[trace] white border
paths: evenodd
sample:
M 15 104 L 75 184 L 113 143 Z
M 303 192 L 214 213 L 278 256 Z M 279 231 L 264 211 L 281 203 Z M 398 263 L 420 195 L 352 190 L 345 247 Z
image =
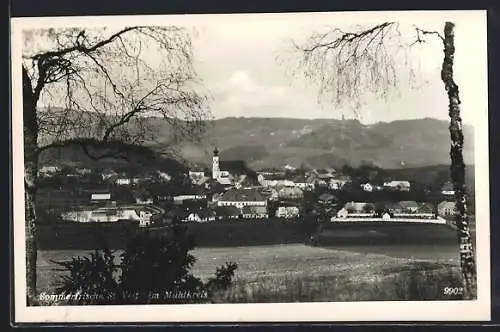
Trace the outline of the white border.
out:
M 227 21 L 247 19 L 251 20 L 284 19 L 292 16 L 312 20 L 315 15 L 333 15 L 335 19 L 367 22 L 393 19 L 401 21 L 407 20 L 417 23 L 428 19 L 470 20 L 471 24 L 483 24 L 486 36 L 486 11 L 455 11 L 435 12 L 368 12 L 268 14 L 194 15 L 159 16 L 66 17 L 48 18 L 14 18 L 11 23 L 12 61 L 12 102 L 14 229 L 15 321 L 19 323 L 50 322 L 80 322 L 84 323 L 99 322 L 243 322 L 263 321 L 274 322 L 299 321 L 476 321 L 490 320 L 490 261 L 489 212 L 488 115 L 487 107 L 478 109 L 475 125 L 475 169 L 477 237 L 478 301 L 384 302 L 308 303 L 260 304 L 226 304 L 150 306 L 115 306 L 25 307 L 25 252 L 24 229 L 23 154 L 21 54 L 22 44 L 20 30 L 28 28 L 67 26 L 99 26 L 124 25 L 132 21 L 134 25 L 155 25 L 185 23 L 190 19 L 199 24 L 216 17 Z M 484 86 L 476 87 L 487 106 L 487 84 L 486 79 L 487 67 L 486 40 L 484 40 L 484 50 L 472 50 L 474 63 L 480 65 L 485 74 Z

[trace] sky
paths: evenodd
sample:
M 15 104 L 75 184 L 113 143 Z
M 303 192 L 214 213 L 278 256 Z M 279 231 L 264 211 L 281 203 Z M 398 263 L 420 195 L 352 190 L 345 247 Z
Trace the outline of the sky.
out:
M 297 58 L 291 47 L 291 40 L 298 42 L 303 41 L 313 33 L 329 31 L 334 28 L 340 28 L 346 31 L 355 31 L 387 21 L 399 21 L 403 44 L 410 45 L 416 37 L 414 26 L 427 30 L 442 32 L 445 20 L 452 20 L 456 25 L 455 79 L 459 86 L 462 103 L 462 115 L 464 122 L 472 124 L 479 113 L 487 112 L 486 13 L 478 11 L 458 12 L 362 12 L 263 14 L 201 15 L 189 15 L 134 17 L 127 20 L 118 17 L 86 18 L 83 22 L 89 26 L 119 26 L 135 24 L 168 24 L 184 26 L 192 35 L 195 67 L 204 87 L 211 95 L 210 106 L 213 117 L 284 117 L 307 118 L 357 118 L 365 123 L 429 117 L 447 119 L 447 97 L 439 75 L 443 56 L 442 43 L 436 36 L 430 36 L 427 43 L 410 47 L 411 67 L 416 71 L 418 88 L 405 86 L 398 88 L 399 96 L 394 95 L 388 100 L 371 98 L 355 113 L 348 105 L 336 107 L 326 101 L 318 102 L 318 85 L 302 76 L 292 76 L 289 70 L 296 65 Z M 56 26 L 75 26 L 75 18 L 66 19 L 33 21 L 35 25 Z M 398 71 L 403 76 L 406 67 Z
M 339 26 L 345 31 L 357 31 L 353 23 L 335 13 L 319 14 L 302 14 L 246 16 L 210 20 L 197 27 L 197 36 L 193 39 L 197 70 L 205 85 L 213 93 L 212 112 L 216 118 L 236 116 L 323 118 L 356 117 L 366 123 L 428 117 L 447 119 L 447 98 L 440 75 L 443 54 L 441 41 L 433 35 L 426 44 L 411 47 L 412 66 L 419 76 L 417 88 L 401 87 L 399 96 L 394 96 L 388 100 L 374 99 L 363 105 L 360 111 L 355 113 L 348 107 L 342 108 L 323 102 L 318 103 L 318 86 L 300 76 L 292 77 L 287 69 L 293 67 L 293 53 L 290 47 L 290 39 L 299 41 L 315 32 L 323 32 Z M 456 21 L 456 55 L 455 76 L 460 89 L 464 122 L 473 122 L 475 106 L 485 107 L 484 91 L 478 90 L 482 87 L 486 88 L 485 28 L 482 20 L 472 17 Z M 414 23 L 423 29 L 442 31 L 445 22 L 439 18 L 408 23 L 401 17 L 401 29 L 404 40 L 411 44 L 415 38 Z M 381 23 L 380 19 L 364 19 L 360 14 L 357 23 L 366 26 Z M 277 55 L 286 59 L 284 64 L 276 60 Z

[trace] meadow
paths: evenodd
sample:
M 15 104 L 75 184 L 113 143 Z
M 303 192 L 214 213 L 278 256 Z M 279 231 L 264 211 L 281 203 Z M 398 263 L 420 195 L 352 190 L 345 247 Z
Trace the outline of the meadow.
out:
M 460 297 L 447 296 L 443 292 L 445 287 L 460 286 L 458 263 L 458 252 L 452 246 L 428 246 L 398 247 L 380 246 L 371 248 L 366 246 L 352 247 L 313 247 L 300 244 L 287 244 L 283 245 L 213 248 L 194 248 L 193 253 L 197 260 L 193 269 L 193 274 L 205 279 L 213 275 L 217 267 L 228 261 L 236 262 L 238 266 L 233 286 L 228 290 L 217 293 L 212 301 L 221 303 L 282 302 L 353 301 L 388 300 L 419 300 L 456 299 Z M 64 260 L 74 256 L 89 254 L 89 251 L 51 250 L 39 252 L 38 263 L 38 286 L 40 291 L 50 292 L 56 281 L 58 272 L 52 271 L 56 267 L 50 260 Z

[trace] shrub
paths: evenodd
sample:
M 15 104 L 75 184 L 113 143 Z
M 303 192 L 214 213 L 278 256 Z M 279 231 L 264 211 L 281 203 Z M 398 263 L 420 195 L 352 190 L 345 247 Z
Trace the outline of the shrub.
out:
M 237 264 L 230 262 L 216 269 L 215 276 L 205 282 L 190 272 L 197 258 L 189 253 L 194 247 L 193 240 L 187 235 L 185 226 L 176 225 L 166 234 L 159 235 L 148 232 L 139 232 L 130 238 L 123 253 L 117 257 L 108 249 L 98 249 L 88 257 L 77 257 L 65 262 L 54 262 L 63 268 L 58 271 L 64 271 L 68 273 L 59 277 L 57 290 L 61 293 L 69 295 L 80 294 L 76 299 L 76 304 L 104 304 L 187 303 L 201 303 L 209 301 L 214 292 L 227 289 L 232 283 Z M 115 257 L 120 261 L 115 264 Z

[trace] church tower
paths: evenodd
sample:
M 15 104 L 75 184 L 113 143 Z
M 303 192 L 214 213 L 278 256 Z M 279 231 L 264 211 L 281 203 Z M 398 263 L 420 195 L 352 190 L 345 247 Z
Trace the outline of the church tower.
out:
M 216 146 L 215 149 L 213 151 L 213 155 L 212 174 L 212 178 L 215 179 L 219 179 L 220 175 L 219 158 L 219 152 Z

